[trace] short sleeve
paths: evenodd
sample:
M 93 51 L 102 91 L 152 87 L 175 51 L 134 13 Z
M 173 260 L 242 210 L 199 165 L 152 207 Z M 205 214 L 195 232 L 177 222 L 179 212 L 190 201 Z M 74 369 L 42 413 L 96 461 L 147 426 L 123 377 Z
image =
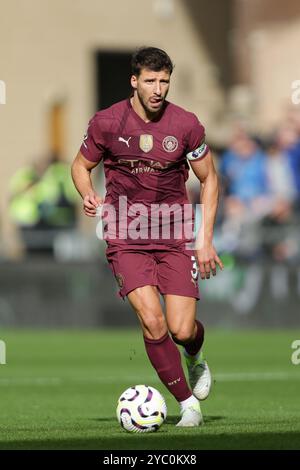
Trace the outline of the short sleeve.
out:
M 192 115 L 191 124 L 191 128 L 188 135 L 187 144 L 187 154 L 186 156 L 189 161 L 199 160 L 205 157 L 209 151 L 209 148 L 205 141 L 205 129 L 203 125 L 199 121 L 197 117 L 193 113 Z
M 99 128 L 98 120 L 95 115 L 89 122 L 88 128 L 83 140 L 83 142 L 80 148 L 80 151 L 85 158 L 93 162 L 100 162 L 104 156 L 105 150 L 105 144 L 103 134 Z

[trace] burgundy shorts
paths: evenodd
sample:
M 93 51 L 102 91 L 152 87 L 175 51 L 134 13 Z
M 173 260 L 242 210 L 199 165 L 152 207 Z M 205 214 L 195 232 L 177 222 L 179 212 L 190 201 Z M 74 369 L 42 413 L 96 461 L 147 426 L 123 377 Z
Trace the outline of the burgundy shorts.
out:
M 139 248 L 109 246 L 106 250 L 106 254 L 109 265 L 115 277 L 119 287 L 119 295 L 123 298 L 134 289 L 147 285 L 152 285 L 156 286 L 161 294 L 170 294 L 193 297 L 199 300 L 198 275 L 197 265 L 194 252 L 191 250 L 186 250 L 184 245 L 181 246 L 167 247 L 150 250 Z

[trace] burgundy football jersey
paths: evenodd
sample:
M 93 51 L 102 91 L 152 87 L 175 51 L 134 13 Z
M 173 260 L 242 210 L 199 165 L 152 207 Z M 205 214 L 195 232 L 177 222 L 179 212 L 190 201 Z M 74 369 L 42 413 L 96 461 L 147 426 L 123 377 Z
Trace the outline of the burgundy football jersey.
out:
M 85 158 L 93 162 L 103 161 L 105 177 L 106 193 L 102 215 L 107 223 L 105 238 L 109 243 L 146 245 L 150 248 L 158 244 L 176 244 L 191 239 L 189 230 L 179 232 L 180 225 L 176 224 L 176 234 L 173 222 L 182 219 L 185 210 L 185 221 L 189 219 L 189 202 L 186 191 L 185 184 L 188 177 L 189 166 L 187 160 L 187 154 L 192 161 L 202 158 L 208 153 L 208 148 L 204 142 L 205 131 L 203 126 L 195 115 L 169 102 L 165 102 L 163 111 L 158 118 L 147 123 L 142 120 L 132 107 L 129 98 L 98 112 L 91 119 L 80 151 Z M 117 218 L 114 229 L 113 217 Z

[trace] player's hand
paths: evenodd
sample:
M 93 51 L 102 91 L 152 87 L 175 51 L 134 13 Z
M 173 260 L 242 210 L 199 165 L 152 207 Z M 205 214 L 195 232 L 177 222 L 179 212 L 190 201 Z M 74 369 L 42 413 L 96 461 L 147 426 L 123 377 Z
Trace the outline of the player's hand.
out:
M 99 207 L 103 204 L 103 200 L 96 192 L 92 191 L 91 190 L 83 199 L 83 208 L 85 215 L 89 216 L 90 217 L 95 217 L 96 213 L 97 207 Z
M 201 279 L 209 279 L 211 275 L 216 276 L 216 265 L 218 265 L 222 271 L 224 266 L 221 260 L 218 256 L 215 249 L 212 244 L 210 244 L 196 251 L 196 252 Z

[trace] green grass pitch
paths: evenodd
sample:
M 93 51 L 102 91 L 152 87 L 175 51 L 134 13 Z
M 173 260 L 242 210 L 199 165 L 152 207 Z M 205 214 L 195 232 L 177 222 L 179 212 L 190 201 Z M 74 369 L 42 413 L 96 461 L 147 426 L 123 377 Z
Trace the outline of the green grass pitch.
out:
M 141 336 L 138 330 L 54 331 L 3 330 L 0 337 L 6 344 L 7 363 L 0 366 L 0 400 L 1 406 L 0 449 L 152 449 L 300 449 L 300 365 L 293 365 L 291 361 L 292 350 L 291 345 L 295 339 L 300 339 L 300 330 L 288 331 L 226 331 L 208 329 L 206 333 L 205 354 L 214 376 L 215 382 L 210 396 L 202 405 L 205 422 L 203 427 L 183 429 L 175 427 L 178 417 L 178 406 L 167 390 L 160 384 L 146 356 Z M 159 389 L 166 399 L 168 408 L 168 419 L 157 433 L 146 434 L 129 434 L 122 430 L 115 417 L 115 410 L 118 397 L 127 387 L 142 383 L 151 385 Z

